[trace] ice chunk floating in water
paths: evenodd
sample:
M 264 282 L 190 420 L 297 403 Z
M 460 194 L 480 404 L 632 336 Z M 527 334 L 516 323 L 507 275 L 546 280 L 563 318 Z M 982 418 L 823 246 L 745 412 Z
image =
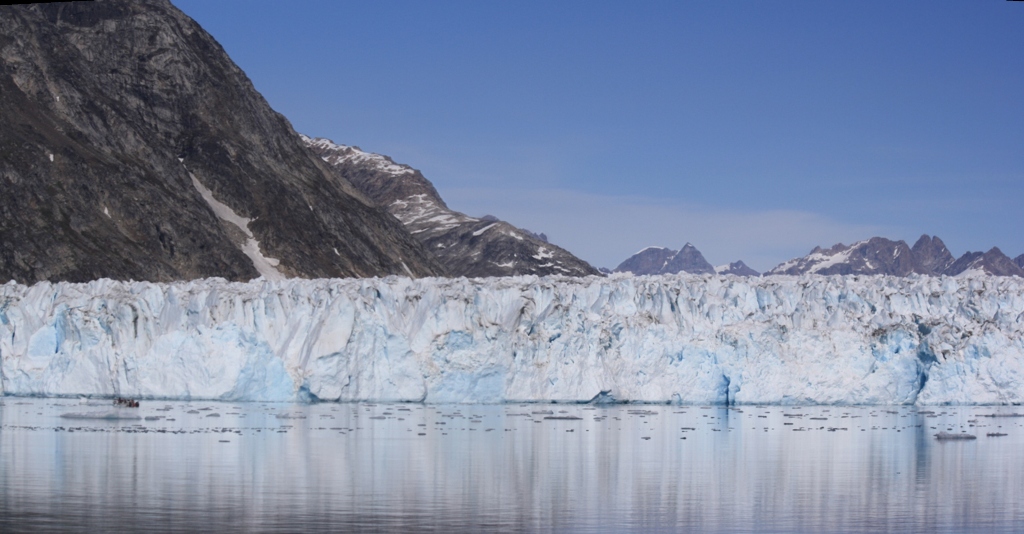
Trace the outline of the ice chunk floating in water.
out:
M 141 420 L 143 417 L 132 414 L 128 414 L 118 411 L 100 411 L 98 412 L 72 412 L 61 414 L 61 418 L 71 419 L 94 420 Z
M 441 402 L 568 401 L 614 400 L 689 403 L 862 403 L 869 404 L 1018 403 L 1024 400 L 1024 281 L 1010 277 L 791 277 L 739 278 L 715 275 L 670 275 L 653 277 L 565 278 L 285 280 L 232 283 L 217 279 L 165 284 L 109 281 L 0 286 L 0 382 L 6 395 L 82 395 L 241 400 L 383 400 Z

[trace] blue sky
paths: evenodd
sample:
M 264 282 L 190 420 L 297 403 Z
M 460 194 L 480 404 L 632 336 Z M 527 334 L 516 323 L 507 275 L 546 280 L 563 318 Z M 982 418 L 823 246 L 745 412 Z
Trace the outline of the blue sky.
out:
M 1024 250 L 1024 3 L 989 0 L 950 2 L 802 2 L 798 1 L 718 2 L 343 1 L 171 0 L 212 34 L 268 100 L 299 132 L 389 155 L 424 172 L 452 208 L 474 215 L 492 214 L 539 233 L 596 265 L 612 267 L 648 244 L 678 248 L 690 241 L 715 265 L 741 259 L 761 271 L 813 248 L 880 235 L 913 243 L 922 233 L 940 235 L 955 254 L 998 246 L 1013 258 Z

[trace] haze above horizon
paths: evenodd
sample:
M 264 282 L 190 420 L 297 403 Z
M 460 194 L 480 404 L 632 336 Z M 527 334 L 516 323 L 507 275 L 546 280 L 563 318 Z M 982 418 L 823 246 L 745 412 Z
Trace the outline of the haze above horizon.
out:
M 998 246 L 1011 257 L 1024 252 L 1020 203 L 1024 196 L 1024 54 L 1024 2 L 769 2 L 721 3 L 659 2 L 410 2 L 172 0 L 216 38 L 275 109 L 287 117 L 299 132 L 381 153 L 421 170 L 452 208 L 477 216 L 489 213 L 539 233 L 597 266 L 612 267 L 649 244 L 677 249 L 690 241 L 715 265 L 740 259 L 761 272 L 813 248 L 880 236 L 912 242 L 923 232 L 940 236 L 955 255 Z

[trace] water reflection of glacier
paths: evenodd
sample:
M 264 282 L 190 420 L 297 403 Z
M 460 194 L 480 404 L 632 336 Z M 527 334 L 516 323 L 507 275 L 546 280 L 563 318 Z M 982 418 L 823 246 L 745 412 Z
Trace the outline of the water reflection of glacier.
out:
M 1024 402 L 1024 282 L 1014 277 L 939 278 L 843 277 L 790 277 L 750 278 L 675 276 L 563 279 L 558 278 L 295 280 L 236 284 L 214 279 L 170 284 L 99 282 L 0 286 L 0 391 L 15 395 L 119 395 L 148 398 L 215 398 L 225 400 L 403 400 L 433 403 L 538 400 L 585 401 L 602 395 L 632 401 L 743 404 L 1007 404 Z
M 1021 531 L 1024 514 L 1017 505 L 1024 496 L 1024 419 L 980 417 L 1007 408 L 943 408 L 930 415 L 908 407 L 725 408 L 550 405 L 456 406 L 329 404 L 302 406 L 273 404 L 175 403 L 165 412 L 162 403 L 145 403 L 139 415 L 164 418 L 142 422 L 70 421 L 58 415 L 83 409 L 54 400 L 6 398 L 0 412 L 0 531 L 60 529 L 69 526 L 94 531 L 146 529 L 252 531 L 434 529 L 452 531 L 785 531 Z M 942 430 L 979 434 L 975 443 L 940 443 L 930 436 Z M 544 420 L 544 416 L 579 416 L 579 420 Z M 991 439 L 984 435 L 996 429 L 1009 435 Z

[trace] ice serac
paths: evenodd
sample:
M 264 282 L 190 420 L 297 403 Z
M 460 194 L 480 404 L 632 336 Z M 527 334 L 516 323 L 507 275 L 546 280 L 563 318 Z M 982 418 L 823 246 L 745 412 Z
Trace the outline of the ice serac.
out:
M 695 403 L 1003 404 L 1024 402 L 1024 280 L 1013 277 L 741 277 L 677 275 L 639 277 L 615 275 L 609 278 L 549 278 L 284 280 L 235 283 L 216 278 L 169 284 L 102 280 L 84 284 L 0 285 L 0 384 L 8 395 L 116 395 L 140 397 L 258 400 L 379 400 L 445 402 L 554 401 L 587 402 L 597 397 L 628 401 Z

